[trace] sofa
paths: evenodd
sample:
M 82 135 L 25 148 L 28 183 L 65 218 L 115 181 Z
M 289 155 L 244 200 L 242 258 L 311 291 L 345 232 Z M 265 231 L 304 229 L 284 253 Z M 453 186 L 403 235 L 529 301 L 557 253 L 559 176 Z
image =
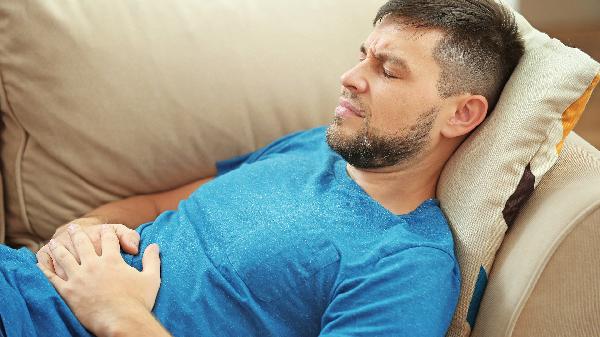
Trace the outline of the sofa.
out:
M 0 46 L 1 174 L 0 241 L 12 246 L 38 249 L 59 226 L 104 203 L 134 195 L 165 191 L 209 175 L 211 163 L 256 149 L 286 133 L 328 123 L 339 96 L 339 76 L 358 60 L 360 43 L 369 34 L 376 11 L 386 1 L 342 0 L 239 1 L 227 0 L 195 1 L 111 1 L 5 0 L 0 3 Z M 492 251 L 493 264 L 476 313 L 475 325 L 466 330 L 455 326 L 448 336 L 600 336 L 600 264 L 596 256 L 600 243 L 600 152 L 572 131 L 563 143 L 555 164 L 535 183 L 536 187 L 506 231 L 500 249 Z

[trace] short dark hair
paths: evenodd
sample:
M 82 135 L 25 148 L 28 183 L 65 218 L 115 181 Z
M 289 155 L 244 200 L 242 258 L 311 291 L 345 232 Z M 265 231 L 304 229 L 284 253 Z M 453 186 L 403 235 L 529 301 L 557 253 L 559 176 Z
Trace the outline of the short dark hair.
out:
M 389 15 L 397 19 L 400 24 L 415 28 L 438 29 L 445 35 L 434 49 L 433 56 L 440 66 L 441 74 L 437 87 L 442 98 L 465 93 L 482 95 L 488 100 L 489 112 L 493 110 L 503 88 L 524 52 L 523 42 L 518 31 L 514 16 L 511 10 L 493 0 L 390 0 L 380 8 L 373 22 L 375 26 Z

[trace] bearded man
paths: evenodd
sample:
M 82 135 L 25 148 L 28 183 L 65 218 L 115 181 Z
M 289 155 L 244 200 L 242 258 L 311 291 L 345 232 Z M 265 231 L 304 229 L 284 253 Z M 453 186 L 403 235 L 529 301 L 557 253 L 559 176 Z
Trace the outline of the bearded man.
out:
M 33 272 L 15 281 L 34 283 L 52 302 L 50 310 L 32 318 L 33 322 L 43 320 L 57 330 L 85 334 L 82 324 L 97 335 L 129 334 L 150 335 L 182 335 L 229 336 L 443 336 L 449 327 L 460 292 L 460 273 L 450 229 L 435 197 L 437 181 L 447 160 L 466 137 L 491 112 L 507 80 L 524 51 L 512 13 L 490 0 L 391 0 L 377 12 L 372 32 L 360 47 L 359 62 L 341 76 L 341 97 L 331 125 L 288 135 L 253 153 L 215 163 L 215 179 L 204 179 L 168 192 L 135 197 L 104 205 L 59 230 L 52 241 L 38 252 L 39 265 L 69 305 L 63 303 L 47 281 Z M 2 246 L 0 254 L 28 260 Z M 119 247 L 131 254 L 138 253 L 138 244 L 144 255 L 119 255 Z M 119 225 L 106 226 L 101 223 L 124 223 L 137 233 Z M 162 270 L 159 274 L 158 245 L 160 246 Z M 34 300 L 19 294 L 27 304 Z

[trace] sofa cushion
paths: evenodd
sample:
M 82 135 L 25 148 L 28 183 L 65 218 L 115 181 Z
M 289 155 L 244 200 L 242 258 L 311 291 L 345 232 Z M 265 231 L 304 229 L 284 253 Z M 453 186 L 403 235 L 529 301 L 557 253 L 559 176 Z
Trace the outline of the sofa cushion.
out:
M 515 14 L 526 46 L 525 54 L 506 85 L 493 113 L 459 148 L 446 165 L 439 182 L 437 192 L 443 209 L 452 227 L 462 276 L 461 295 L 448 336 L 468 336 L 475 323 L 480 303 L 495 256 L 506 232 L 542 177 L 555 163 L 562 148 L 564 140 L 580 117 L 595 86 L 600 79 L 600 65 L 580 50 L 567 47 L 535 29 L 522 16 Z
M 2 118 L 5 128 L 2 133 L 2 170 L 5 182 L 8 243 L 35 248 L 39 241 L 50 238 L 56 227 L 106 202 L 133 195 L 167 190 L 205 176 L 215 161 L 253 150 L 289 132 L 327 123 L 332 116 L 339 94 L 339 75 L 357 62 L 359 45 L 372 29 L 371 21 L 381 3 L 352 0 L 324 2 L 318 0 L 298 1 L 143 1 L 66 1 L 2 0 L 0 4 L 0 68 L 3 90 Z

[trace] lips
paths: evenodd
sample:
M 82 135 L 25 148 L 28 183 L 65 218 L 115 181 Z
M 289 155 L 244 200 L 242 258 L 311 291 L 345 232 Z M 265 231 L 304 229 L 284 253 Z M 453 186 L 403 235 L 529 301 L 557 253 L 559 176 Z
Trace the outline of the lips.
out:
M 345 117 L 354 116 L 364 118 L 364 112 L 345 99 L 340 99 L 340 104 L 336 107 L 335 111 L 335 115 L 338 117 Z

